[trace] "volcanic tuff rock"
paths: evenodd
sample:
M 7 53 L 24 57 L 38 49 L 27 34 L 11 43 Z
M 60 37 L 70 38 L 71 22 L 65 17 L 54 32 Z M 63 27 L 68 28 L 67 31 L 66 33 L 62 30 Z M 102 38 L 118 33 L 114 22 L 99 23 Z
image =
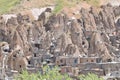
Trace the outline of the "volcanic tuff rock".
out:
M 116 7 L 112 7 L 111 5 L 104 5 L 106 6 L 101 6 L 101 8 L 99 11 L 96 9 L 92 7 L 89 11 L 83 8 L 79 11 L 80 18 L 73 18 L 75 19 L 68 17 L 66 13 L 62 13 L 55 15 L 49 15 L 51 14 L 51 10 L 47 10 L 47 12 L 44 12 L 40 15 L 38 20 L 32 21 L 27 15 L 23 15 L 19 14 L 15 17 L 10 18 L 7 22 L 1 17 L 0 18 L 0 42 L 6 42 L 9 44 L 10 48 L 10 55 L 8 58 L 8 67 L 11 69 L 15 70 L 19 70 L 23 68 L 27 68 L 27 66 L 32 56 L 38 56 L 42 54 L 50 54 L 54 56 L 66 55 L 69 56 L 79 56 L 83 57 L 88 56 L 94 57 L 93 56 L 103 57 L 104 62 L 116 60 L 116 56 L 120 54 L 119 52 L 120 46 L 120 33 L 119 29 L 120 25 L 116 25 L 119 23 L 119 18 L 117 18 L 120 14 L 119 10 L 120 6 Z M 0 56 L 2 59 L 2 53 L 1 51 Z M 119 50 L 117 51 L 114 50 Z

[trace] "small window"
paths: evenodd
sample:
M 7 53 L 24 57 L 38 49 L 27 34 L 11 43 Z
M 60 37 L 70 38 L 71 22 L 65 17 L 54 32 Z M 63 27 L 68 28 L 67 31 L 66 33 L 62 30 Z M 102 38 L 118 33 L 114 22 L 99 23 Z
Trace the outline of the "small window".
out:
M 85 42 L 83 40 L 82 45 L 85 45 Z
M 39 44 L 35 44 L 35 47 L 40 48 Z
M 3 19 L 3 17 L 0 17 L 0 19 Z
M 103 35 L 103 33 L 100 34 Z
M 16 56 L 16 54 L 12 56 L 15 58 Z
M 78 63 L 78 60 L 76 59 L 75 58 L 74 63 Z
M 116 74 L 119 74 L 117 71 Z
M 20 52 L 22 50 L 19 49 L 18 51 Z
M 9 31 L 9 34 L 11 34 L 11 31 Z
M 31 48 L 29 48 L 29 51 L 31 51 Z
M 89 61 L 87 58 L 87 63 Z
M 94 60 L 91 60 L 91 62 L 94 62 Z
M 107 59 L 107 62 L 112 62 L 112 59 Z
M 20 68 L 23 66 L 19 65 Z
M 28 61 L 28 64 L 31 64 L 31 61 Z
M 61 70 L 59 70 L 59 73 L 61 73 Z
M 63 63 L 63 60 L 60 60 L 61 63 Z
M 34 57 L 37 57 L 36 53 L 34 53 Z

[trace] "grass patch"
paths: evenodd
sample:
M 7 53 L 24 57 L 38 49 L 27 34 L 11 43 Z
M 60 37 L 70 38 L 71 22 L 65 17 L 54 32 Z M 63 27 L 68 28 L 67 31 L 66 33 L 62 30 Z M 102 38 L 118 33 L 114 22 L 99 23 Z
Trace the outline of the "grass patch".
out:
M 21 1 L 19 0 L 0 0 L 0 14 L 2 14 L 8 12 L 16 6 L 16 4 L 17 4 Z
M 67 8 L 72 7 L 73 7 L 77 4 L 75 3 L 83 3 L 81 2 L 85 1 L 89 4 L 93 6 L 99 6 L 99 0 L 31 0 L 29 1 L 33 4 L 30 5 L 36 5 L 36 2 L 38 2 L 37 6 L 38 5 L 42 6 L 46 6 L 49 5 L 53 3 L 54 4 L 56 4 L 56 6 L 53 12 L 53 13 L 57 14 L 57 13 L 61 12 L 64 7 L 69 7 Z M 17 4 L 21 1 L 23 0 L 0 0 L 0 14 L 3 14 L 8 12 L 12 10 L 16 5 Z M 24 4 L 23 6 L 25 6 Z
M 95 7 L 99 7 L 100 5 L 100 1 L 98 0 L 86 0 L 87 3 Z
M 55 1 L 56 5 L 56 6 L 53 12 L 53 13 L 57 14 L 58 13 L 65 7 L 71 7 L 75 6 L 77 2 L 82 1 L 80 0 L 72 0 L 74 1 L 66 0 L 57 0 Z
M 57 13 L 61 12 L 64 7 L 69 7 L 67 8 L 72 7 L 73 7 L 77 4 L 82 3 L 84 1 L 91 5 L 91 6 L 98 7 L 99 7 L 100 3 L 100 1 L 98 0 L 57 0 L 55 1 L 56 5 L 55 8 L 53 12 L 53 13 L 57 14 Z
M 55 14 L 59 13 L 63 8 L 64 6 L 64 0 L 56 0 L 56 6 L 53 12 Z

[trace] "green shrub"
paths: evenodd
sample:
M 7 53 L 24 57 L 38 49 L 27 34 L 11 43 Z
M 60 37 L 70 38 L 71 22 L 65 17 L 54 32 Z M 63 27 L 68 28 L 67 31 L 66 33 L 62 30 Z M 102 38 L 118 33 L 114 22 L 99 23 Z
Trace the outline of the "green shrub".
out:
M 23 71 L 21 75 L 20 73 L 16 78 L 15 76 L 15 80 L 72 80 L 67 74 L 63 75 L 59 73 L 58 68 L 59 67 L 56 67 L 52 69 L 51 69 L 47 66 L 46 65 L 43 69 L 44 74 L 43 72 L 43 74 L 38 73 L 30 74 L 26 71 Z
M 15 80 L 73 80 L 71 77 L 66 74 L 63 75 L 59 73 L 59 69 L 60 68 L 56 67 L 52 69 L 51 70 L 48 66 L 44 66 L 46 67 L 43 67 L 43 72 L 41 75 L 40 72 L 36 73 L 32 74 L 34 73 L 30 74 L 26 71 L 23 71 L 21 75 L 20 73 L 19 75 L 15 77 Z M 78 76 L 78 79 L 81 80 L 104 80 L 100 77 L 99 77 L 96 75 L 92 73 L 88 73 L 88 75 L 82 75 Z
M 92 73 L 88 73 L 88 75 L 80 75 L 78 78 L 81 80 L 105 80 L 103 78 L 99 77 L 96 75 Z

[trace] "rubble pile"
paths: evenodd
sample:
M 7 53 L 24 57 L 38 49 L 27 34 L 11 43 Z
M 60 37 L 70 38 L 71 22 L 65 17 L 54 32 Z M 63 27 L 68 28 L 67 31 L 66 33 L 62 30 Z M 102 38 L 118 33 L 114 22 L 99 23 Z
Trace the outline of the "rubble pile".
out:
M 79 18 L 75 17 L 74 18 L 68 17 L 64 12 L 60 12 L 62 13 L 56 15 L 52 15 L 50 8 L 45 10 L 39 17 L 38 20 L 31 20 L 28 15 L 23 15 L 19 14 L 15 17 L 11 17 L 6 21 L 1 15 L 0 20 L 0 63 L 1 61 L 0 67 L 3 68 L 1 72 L 4 74 L 6 72 L 11 72 L 13 70 L 20 72 L 21 72 L 22 69 L 26 69 L 34 72 L 40 69 L 44 64 L 53 65 L 59 65 L 61 68 L 61 72 L 73 72 L 74 75 L 84 72 L 85 74 L 84 70 L 88 67 L 87 63 L 95 63 L 92 65 L 97 65 L 94 69 L 98 68 L 99 70 L 98 72 L 102 75 L 106 75 L 108 70 L 107 70 L 103 63 L 115 66 L 114 64 L 108 62 L 115 62 L 119 64 L 120 50 L 120 17 L 119 19 L 120 13 L 120 6 L 114 7 L 109 4 L 108 5 L 102 6 L 101 7 L 99 11 L 96 8 L 92 7 L 88 10 L 83 8 L 79 11 Z M 1 77 L 3 77 L 6 75 L 11 75 L 7 73 L 6 74 Z M 118 69 L 117 66 L 113 71 Z M 81 68 L 86 65 L 86 68 Z M 90 67 L 88 70 L 92 70 Z M 98 66 L 103 66 L 101 67 L 97 67 Z M 3 65 L 4 62 L 4 67 Z M 69 70 L 64 70 L 67 69 Z

